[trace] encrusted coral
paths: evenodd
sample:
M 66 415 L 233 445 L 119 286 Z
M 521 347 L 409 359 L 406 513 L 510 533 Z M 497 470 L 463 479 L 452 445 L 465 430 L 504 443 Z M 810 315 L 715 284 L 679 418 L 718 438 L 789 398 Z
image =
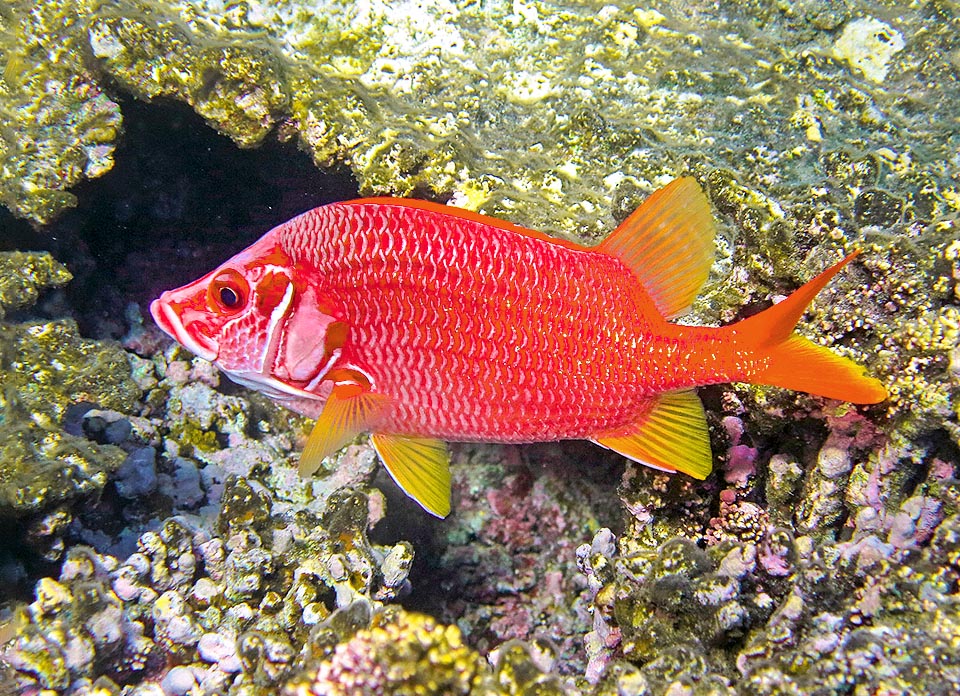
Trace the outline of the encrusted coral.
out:
M 242 146 L 257 145 L 289 108 L 283 82 L 283 66 L 267 46 L 255 41 L 223 43 L 210 34 L 201 8 L 175 4 L 158 13 L 154 9 L 155 3 L 138 0 L 100 3 L 100 10 L 89 23 L 89 49 L 100 68 L 122 82 L 130 91 L 141 98 L 172 97 L 188 103 L 210 122 Z M 241 12 L 232 20 L 222 16 L 234 29 L 241 29 L 245 18 Z M 183 20 L 192 28 L 186 30 Z
M 11 0 L 0 7 L 0 50 L 6 59 L 0 78 L 0 160 L 3 164 L 0 180 L 0 201 L 17 214 L 41 223 L 50 221 L 64 209 L 75 204 L 75 197 L 68 189 L 83 179 L 97 177 L 112 167 L 115 144 L 122 122 L 119 106 L 110 99 L 87 68 L 85 57 L 90 49 L 85 27 L 94 3 L 83 0 L 54 0 L 37 4 L 29 0 Z
M 284 693 L 290 696 L 322 695 L 402 694 L 427 696 L 431 694 L 469 694 L 480 681 L 486 666 L 479 654 L 464 645 L 459 630 L 454 626 L 442 626 L 428 616 L 400 612 L 399 614 L 378 616 L 370 628 L 360 630 L 350 639 L 336 646 L 332 655 L 318 667 L 286 686 Z
M 526 462 L 514 446 L 465 446 L 456 451 L 453 469 L 455 514 L 440 528 L 431 543 L 433 575 L 437 578 L 436 589 L 427 606 L 443 620 L 460 624 L 469 643 L 489 650 L 509 640 L 531 641 L 547 637 L 556 645 L 562 674 L 576 673 L 583 668 L 582 634 L 589 626 L 582 602 L 577 599 L 585 585 L 576 572 L 576 548 L 581 539 L 580 532 L 596 526 L 596 517 L 604 513 L 604 488 L 587 479 L 580 468 L 565 458 L 563 448 L 543 445 L 536 460 Z
M 919 452 L 886 441 L 869 420 L 848 409 L 823 414 L 830 429 L 817 450 L 797 456 L 773 454 L 768 473 L 745 463 L 758 455 L 742 450 L 743 425 L 732 416 L 724 420 L 730 444 L 717 516 L 696 518 L 698 527 L 676 520 L 674 511 L 685 503 L 683 494 L 657 483 L 663 475 L 629 471 L 620 490 L 634 521 L 616 547 L 607 529 L 579 551 L 582 572 L 590 579 L 594 628 L 586 640 L 591 666 L 586 675 L 602 694 L 624 681 L 641 684 L 640 693 L 667 693 L 685 683 L 713 684 L 722 693 L 807 693 L 816 687 L 827 693 L 843 693 L 855 684 L 871 684 L 871 689 L 922 692 L 956 688 L 960 675 L 955 660 L 946 657 L 958 619 L 956 590 L 958 575 L 955 550 L 958 494 L 955 483 L 956 465 L 926 451 L 927 463 L 918 460 Z M 656 539 L 671 530 L 680 535 L 663 543 Z M 635 672 L 617 660 L 624 657 L 640 667 Z M 913 646 L 908 650 L 892 649 L 893 644 Z M 927 623 L 931 612 L 938 624 Z
M 2 322 L 2 312 L 31 306 L 44 288 L 61 285 L 71 279 L 68 271 L 46 254 L 12 253 L 0 254 L 0 442 L 0 511 L 7 515 L 38 511 L 83 494 L 97 491 L 107 483 L 107 474 L 117 468 L 124 457 L 122 450 L 63 431 L 62 423 L 69 407 L 85 403 L 123 410 L 130 410 L 141 392 L 130 378 L 129 362 L 119 346 L 82 339 L 73 320 L 35 321 L 13 324 Z
M 0 321 L 4 318 L 7 312 L 33 305 L 37 300 L 41 291 L 47 288 L 60 286 L 70 281 L 72 276 L 65 266 L 59 263 L 48 253 L 5 252 L 0 254 Z
M 137 550 L 124 561 L 79 546 L 69 550 L 57 581 L 46 577 L 36 586 L 36 599 L 28 608 L 29 623 L 6 648 L 3 656 L 14 668 L 19 689 L 55 689 L 65 693 L 81 693 L 96 677 L 118 685 L 159 676 L 177 693 L 186 693 L 190 684 L 221 688 L 229 682 L 238 688 L 273 688 L 294 670 L 297 656 L 310 641 L 313 628 L 321 625 L 334 609 L 362 602 L 376 606 L 402 590 L 413 553 L 406 543 L 384 548 L 366 541 L 367 498 L 350 492 L 331 495 L 329 512 L 322 521 L 277 517 L 269 497 L 241 478 L 227 480 L 216 536 L 184 518 L 168 518 L 156 532 L 145 532 L 137 541 Z M 162 671 L 168 660 L 183 665 L 189 672 Z M 184 690 L 173 689 L 173 684 L 189 684 Z
M 958 624 L 956 550 L 960 520 L 955 514 L 941 523 L 929 546 L 909 553 L 891 551 L 875 536 L 817 547 L 799 540 L 795 547 L 788 537 L 776 540 L 773 531 L 762 547 L 720 545 L 703 551 L 685 539 L 674 540 L 653 551 L 622 558 L 611 550 L 597 554 L 598 541 L 607 531 L 599 532 L 593 551 L 584 553 L 593 568 L 612 568 L 602 573 L 588 571 L 599 579 L 594 611 L 604 616 L 605 634 L 616 638 L 595 655 L 607 654 L 597 692 L 602 695 L 623 682 L 634 684 L 635 693 L 665 694 L 684 685 L 700 684 L 693 693 L 844 693 L 855 685 L 873 691 L 945 692 L 960 686 L 960 663 L 956 658 L 956 632 Z M 620 655 L 643 665 L 638 671 L 610 659 Z M 777 544 L 789 555 L 770 556 Z M 911 547 L 926 535 L 912 536 Z

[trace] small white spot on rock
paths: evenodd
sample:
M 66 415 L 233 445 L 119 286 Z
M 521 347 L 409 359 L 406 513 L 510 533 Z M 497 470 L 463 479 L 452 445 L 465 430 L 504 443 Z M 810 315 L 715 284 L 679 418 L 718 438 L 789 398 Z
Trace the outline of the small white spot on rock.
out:
M 851 66 L 860 70 L 866 78 L 876 83 L 881 83 L 885 78 L 889 68 L 889 63 L 893 56 L 904 48 L 905 44 L 902 35 L 892 27 L 873 18 L 862 18 L 847 24 L 833 47 L 833 53 L 836 58 L 847 61 Z

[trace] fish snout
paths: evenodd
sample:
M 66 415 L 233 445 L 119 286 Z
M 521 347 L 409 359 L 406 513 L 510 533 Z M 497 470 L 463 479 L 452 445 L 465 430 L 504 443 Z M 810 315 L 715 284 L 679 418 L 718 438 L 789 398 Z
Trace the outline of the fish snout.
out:
M 185 348 L 199 357 L 212 362 L 217 359 L 219 351 L 219 344 L 207 333 L 205 324 L 197 320 L 184 319 L 184 308 L 178 304 L 172 296 L 172 291 L 164 291 L 159 298 L 152 301 L 150 305 L 150 313 L 158 327 L 173 338 Z

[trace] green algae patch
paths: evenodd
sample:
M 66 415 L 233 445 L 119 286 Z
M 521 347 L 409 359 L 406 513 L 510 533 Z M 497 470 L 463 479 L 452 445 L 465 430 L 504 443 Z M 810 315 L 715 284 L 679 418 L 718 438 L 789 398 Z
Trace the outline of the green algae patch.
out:
M 142 392 L 131 377 L 131 368 L 125 352 L 116 344 L 81 338 L 76 324 L 71 318 L 45 322 L 4 323 L 1 318 L 8 312 L 31 306 L 45 288 L 63 285 L 71 279 L 70 273 L 47 253 L 0 253 L 0 515 L 17 515 L 42 509 L 104 487 L 109 473 L 116 469 L 127 455 L 120 448 L 96 443 L 60 429 L 70 405 L 85 404 L 131 413 Z
M 0 327 L 0 377 L 4 394 L 13 391 L 17 403 L 30 414 L 31 420 L 49 428 L 61 422 L 68 405 L 80 403 L 95 404 L 101 408 L 130 413 L 142 392 L 130 376 L 130 365 L 123 350 L 116 344 L 89 340 L 81 337 L 73 320 L 65 319 L 51 322 Z
M 39 223 L 49 222 L 64 210 L 75 205 L 77 199 L 68 189 L 85 178 L 96 178 L 112 168 L 116 140 L 122 125 L 119 106 L 107 96 L 85 64 L 88 47 L 85 23 L 90 15 L 91 3 L 81 0 L 54 0 L 38 3 L 27 0 L 10 0 L 0 8 L 0 93 L 0 201 L 17 215 Z
M 46 288 L 64 285 L 72 279 L 71 273 L 48 253 L 0 252 L 0 321 L 4 318 L 7 312 L 32 305 L 37 301 L 40 291 Z
M 224 42 L 191 30 L 180 21 L 172 10 L 157 12 L 157 3 L 132 1 L 105 4 L 89 26 L 90 48 L 99 66 L 135 95 L 147 100 L 159 97 L 173 98 L 189 104 L 215 128 L 243 147 L 254 146 L 263 140 L 287 109 L 287 99 L 282 83 L 282 71 L 278 60 L 256 41 Z
M 59 428 L 69 405 L 80 403 L 96 404 L 104 408 L 130 412 L 141 392 L 130 377 L 130 367 L 120 347 L 87 340 L 80 337 L 72 319 L 40 324 L 0 325 L 0 512 L 19 513 L 36 510 L 101 489 L 106 482 L 108 474 L 117 468 L 126 456 L 119 447 L 99 445 L 84 438 L 67 434 Z
M 126 456 L 123 450 L 114 446 L 97 444 L 82 437 L 73 436 L 58 430 L 44 428 L 30 419 L 26 413 L 0 400 L 4 416 L 0 424 L 0 515 L 20 516 L 26 513 L 35 512 L 82 495 L 96 492 L 103 488 L 110 473 L 120 466 Z

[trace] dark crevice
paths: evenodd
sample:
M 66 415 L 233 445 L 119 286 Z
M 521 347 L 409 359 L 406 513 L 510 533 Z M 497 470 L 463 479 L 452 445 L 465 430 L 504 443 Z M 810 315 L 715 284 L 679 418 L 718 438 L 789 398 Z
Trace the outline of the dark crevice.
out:
M 45 292 L 36 305 L 10 314 L 6 321 L 74 317 L 85 337 L 120 338 L 130 329 L 129 305 L 136 304 L 144 314 L 148 302 L 162 291 L 196 279 L 261 236 L 272 227 L 310 208 L 332 201 L 357 197 L 357 184 L 346 168 L 322 173 L 294 142 L 282 143 L 272 136 L 259 148 L 242 150 L 209 127 L 199 116 L 182 104 L 160 101 L 149 104 L 130 98 L 120 99 L 125 128 L 115 153 L 115 167 L 102 177 L 72 188 L 79 204 L 50 225 L 35 227 L 0 207 L 0 250 L 49 251 L 70 269 L 75 278 L 62 289 Z M 56 574 L 56 558 L 46 550 L 53 543 L 113 538 L 120 527 L 138 535 L 153 516 L 166 514 L 163 501 L 144 508 L 145 498 L 131 502 L 119 497 L 112 483 L 96 495 L 65 503 L 73 512 L 71 527 L 40 541 L 27 538 L 29 528 L 42 528 L 49 509 L 15 519 L 0 519 L 0 534 L 6 533 L 7 543 L 0 548 L 0 597 L 28 597 L 35 577 Z M 80 436 L 80 418 L 87 405 L 72 408 L 64 426 Z

